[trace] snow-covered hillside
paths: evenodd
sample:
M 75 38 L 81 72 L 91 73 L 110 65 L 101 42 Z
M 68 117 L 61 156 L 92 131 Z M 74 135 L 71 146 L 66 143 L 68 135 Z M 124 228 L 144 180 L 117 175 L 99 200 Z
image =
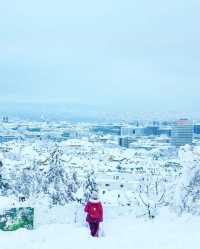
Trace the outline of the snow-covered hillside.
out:
M 195 249 L 199 248 L 200 242 L 200 232 L 199 228 L 200 218 L 186 216 L 179 218 L 168 213 L 165 212 L 154 220 L 135 219 L 131 216 L 118 218 L 113 220 L 105 221 L 103 228 L 105 234 L 103 237 L 97 238 L 90 237 L 86 226 L 73 224 L 56 224 L 40 226 L 36 230 L 30 231 L 21 229 L 15 232 L 0 232 L 0 248 L 3 249 L 53 249 L 84 249 L 88 248 L 95 249 L 170 249 Z

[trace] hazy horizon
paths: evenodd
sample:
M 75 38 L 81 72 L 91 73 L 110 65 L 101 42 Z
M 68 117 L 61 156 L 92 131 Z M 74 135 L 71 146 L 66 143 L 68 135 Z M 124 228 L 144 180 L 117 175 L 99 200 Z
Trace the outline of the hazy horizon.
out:
M 200 89 L 200 57 L 198 25 L 200 21 L 199 10 L 200 2 L 196 0 L 187 1 L 171 0 L 164 2 L 143 0 L 139 1 L 129 0 L 122 1 L 104 0 L 100 2 L 76 0 L 72 2 L 62 0 L 54 1 L 28 1 L 23 0 L 13 1 L 8 0 L 1 3 L 0 18 L 0 94 L 1 114 L 9 102 L 12 110 L 17 105 L 26 103 L 30 104 L 42 104 L 80 106 L 84 107 L 87 115 L 87 108 L 98 117 L 99 111 L 119 116 L 128 116 L 139 117 L 143 115 L 151 116 L 177 116 L 200 117 L 199 107 L 200 103 L 199 93 Z M 85 110 L 81 109 L 77 114 Z

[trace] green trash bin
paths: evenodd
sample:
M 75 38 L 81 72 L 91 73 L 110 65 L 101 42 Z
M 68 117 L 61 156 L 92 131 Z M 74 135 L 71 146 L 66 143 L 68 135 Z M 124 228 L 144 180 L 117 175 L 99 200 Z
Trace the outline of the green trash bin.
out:
M 25 228 L 29 230 L 32 230 L 34 227 L 34 209 L 30 207 L 21 207 L 17 208 L 13 208 L 4 210 L 0 215 L 0 229 L 4 231 L 14 231 L 20 228 Z

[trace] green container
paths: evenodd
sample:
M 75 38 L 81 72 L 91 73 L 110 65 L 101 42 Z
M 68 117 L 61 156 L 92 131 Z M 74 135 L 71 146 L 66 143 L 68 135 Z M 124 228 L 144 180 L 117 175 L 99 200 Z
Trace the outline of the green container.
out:
M 13 208 L 5 210 L 4 210 L 2 214 L 0 214 L 0 230 L 7 231 L 14 231 L 20 228 L 25 228 L 29 230 L 32 230 L 34 226 L 33 227 L 34 215 L 34 209 L 30 207 L 22 207 L 18 208 Z

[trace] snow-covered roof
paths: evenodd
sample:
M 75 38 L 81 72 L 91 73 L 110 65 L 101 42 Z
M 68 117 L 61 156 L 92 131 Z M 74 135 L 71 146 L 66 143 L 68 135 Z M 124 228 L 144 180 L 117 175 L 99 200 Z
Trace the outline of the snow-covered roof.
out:
M 68 146 L 89 146 L 93 145 L 89 142 L 84 140 L 78 139 L 69 139 L 69 140 L 61 142 L 60 145 L 61 146 L 63 147 Z

